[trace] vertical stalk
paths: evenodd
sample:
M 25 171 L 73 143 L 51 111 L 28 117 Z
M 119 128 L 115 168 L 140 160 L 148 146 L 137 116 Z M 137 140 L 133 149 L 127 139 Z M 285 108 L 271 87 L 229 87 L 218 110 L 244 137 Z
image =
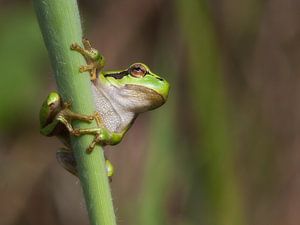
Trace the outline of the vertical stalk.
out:
M 196 152 L 193 158 L 198 173 L 196 176 L 202 175 L 199 184 L 203 189 L 204 194 L 198 198 L 201 200 L 206 199 L 207 210 L 203 215 L 206 224 L 239 225 L 244 224 L 244 215 L 240 190 L 234 168 L 234 145 L 230 124 L 229 107 L 230 103 L 226 98 L 226 91 L 224 86 L 220 62 L 217 38 L 209 11 L 209 6 L 206 1 L 192 0 L 177 0 L 177 7 L 182 29 L 188 46 L 188 50 L 190 79 L 190 93 L 193 98 L 193 106 L 196 110 L 197 116 L 201 122 L 201 139 L 193 140 L 196 146 L 200 146 L 201 150 Z M 196 207 L 194 214 L 196 218 L 199 214 L 199 210 Z M 199 201 L 193 195 L 193 200 Z
M 80 54 L 70 51 L 70 45 L 74 42 L 81 43 L 82 36 L 82 32 L 78 8 L 76 0 L 33 0 L 34 5 L 47 50 L 48 50 L 59 92 L 64 101 L 71 101 L 73 111 L 84 114 L 92 114 L 95 110 L 92 97 L 89 78 L 89 74 L 79 74 L 79 66 L 86 63 Z M 72 137 L 71 141 L 78 167 L 79 176 L 83 189 L 91 225 L 114 225 L 116 224 L 110 189 L 106 172 L 103 152 L 101 147 L 97 146 L 91 154 L 86 154 L 85 150 L 91 141 L 93 137 L 88 134 L 78 138 Z M 73 125 L 78 128 L 85 127 L 96 127 L 95 123 L 88 124 L 77 120 Z

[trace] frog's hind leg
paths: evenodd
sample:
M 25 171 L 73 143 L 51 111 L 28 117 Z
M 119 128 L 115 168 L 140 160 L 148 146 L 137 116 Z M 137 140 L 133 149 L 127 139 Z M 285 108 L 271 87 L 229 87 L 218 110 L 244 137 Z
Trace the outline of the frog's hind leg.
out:
M 57 160 L 62 167 L 72 174 L 78 177 L 78 175 L 77 164 L 73 153 L 70 149 L 62 148 L 56 152 L 56 156 Z M 114 168 L 111 162 L 105 157 L 105 164 L 107 176 L 108 176 L 110 181 L 112 181 L 112 177 L 114 174 Z
M 64 148 L 60 148 L 56 153 L 56 156 L 57 160 L 62 167 L 72 174 L 78 177 L 77 164 L 75 160 L 75 158 L 72 151 L 68 149 Z

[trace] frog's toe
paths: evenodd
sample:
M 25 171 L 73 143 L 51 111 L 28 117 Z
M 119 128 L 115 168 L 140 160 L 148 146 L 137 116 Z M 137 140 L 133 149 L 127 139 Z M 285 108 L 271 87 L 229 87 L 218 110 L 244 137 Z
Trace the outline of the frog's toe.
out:
M 85 66 L 80 66 L 79 71 L 81 73 L 82 73 L 88 70 L 87 69 Z
M 63 109 L 70 109 L 72 104 L 71 101 L 65 101 L 67 102 L 63 102 Z
M 92 153 L 97 143 L 96 138 L 97 140 L 97 136 L 90 144 L 87 148 L 86 151 L 87 155 L 88 154 Z
M 87 50 L 91 50 L 92 48 L 92 47 L 88 39 L 87 38 L 83 38 L 82 41 L 83 44 L 85 49 Z
M 77 136 L 77 137 L 81 135 L 80 129 L 73 129 L 71 132 L 72 135 Z
M 92 153 L 92 152 L 94 149 L 97 143 L 98 144 L 100 141 L 100 135 L 98 134 L 96 134 L 94 139 L 87 148 L 86 151 L 88 154 Z
M 89 123 L 90 122 L 91 122 L 95 119 L 93 115 L 92 115 L 88 116 Z
M 90 80 L 93 81 L 97 79 L 97 72 L 96 68 L 93 68 L 90 73 Z
M 82 48 L 76 43 L 72 43 L 70 46 L 71 51 L 72 50 L 77 50 Z
M 95 67 L 95 65 L 93 64 L 87 64 L 89 65 L 84 65 L 80 66 L 79 71 L 81 73 L 88 71 L 92 71 Z

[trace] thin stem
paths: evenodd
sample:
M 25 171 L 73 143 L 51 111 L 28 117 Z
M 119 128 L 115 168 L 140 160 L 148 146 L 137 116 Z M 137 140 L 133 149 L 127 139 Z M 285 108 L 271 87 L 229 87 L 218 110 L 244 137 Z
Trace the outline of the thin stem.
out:
M 201 138 L 192 141 L 194 145 L 201 148 L 201 151 L 195 151 L 192 155 L 191 161 L 194 166 L 194 177 L 202 176 L 198 181 L 206 198 L 193 196 L 190 205 L 198 204 L 200 199 L 202 201 L 206 200 L 207 210 L 203 214 L 209 222 L 205 222 L 205 224 L 242 225 L 244 221 L 241 195 L 234 166 L 234 144 L 232 136 L 232 128 L 230 125 L 229 107 L 230 103 L 226 97 L 227 93 L 223 81 L 223 76 L 220 63 L 220 56 L 218 43 L 216 34 L 210 13 L 208 2 L 203 0 L 177 0 L 177 6 L 179 19 L 188 48 L 189 69 L 191 78 L 189 84 L 190 96 L 193 96 L 192 101 L 196 110 L 195 113 L 201 122 L 197 124 L 201 131 Z M 199 215 L 199 211 L 197 207 L 189 208 L 195 215 Z M 200 186 L 194 185 L 195 191 Z M 195 178 L 192 183 L 196 184 Z
M 72 110 L 78 113 L 90 115 L 95 111 L 92 96 L 89 79 L 88 73 L 79 74 L 79 67 L 85 63 L 83 57 L 79 54 L 70 50 L 70 45 L 75 42 L 81 43 L 82 33 L 79 13 L 76 0 L 33 0 L 35 9 L 46 46 L 48 50 L 59 92 L 63 99 L 72 103 Z M 85 150 L 92 140 L 93 136 L 87 135 L 80 137 L 71 139 L 72 145 L 78 166 L 79 176 L 83 189 L 91 224 L 94 225 L 115 225 L 116 223 L 111 194 L 105 167 L 105 162 L 103 152 L 101 147 L 97 146 L 92 154 L 87 154 Z M 95 123 L 88 124 L 80 121 L 74 123 L 75 127 L 82 128 L 95 127 Z

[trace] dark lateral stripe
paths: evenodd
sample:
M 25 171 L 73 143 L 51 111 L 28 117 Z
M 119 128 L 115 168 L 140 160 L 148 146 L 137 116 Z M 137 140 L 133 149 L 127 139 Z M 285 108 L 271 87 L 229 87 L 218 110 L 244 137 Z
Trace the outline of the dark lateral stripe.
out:
M 116 79 L 121 79 L 125 76 L 128 75 L 128 71 L 121 71 L 123 72 L 113 73 L 105 74 L 104 77 L 112 77 Z

